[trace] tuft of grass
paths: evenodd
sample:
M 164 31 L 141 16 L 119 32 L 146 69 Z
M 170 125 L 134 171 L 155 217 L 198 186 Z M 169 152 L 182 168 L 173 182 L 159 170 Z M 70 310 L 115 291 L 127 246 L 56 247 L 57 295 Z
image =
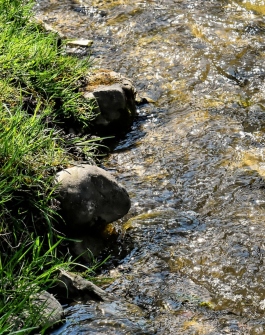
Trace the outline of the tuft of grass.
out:
M 27 238 L 27 234 L 33 230 L 36 234 L 40 231 L 40 226 L 44 222 L 48 223 L 48 230 L 51 234 L 51 219 L 55 213 L 50 205 L 51 200 L 54 196 L 53 175 L 56 169 L 63 167 L 71 161 L 71 157 L 62 147 L 63 142 L 61 138 L 58 130 L 48 128 L 42 120 L 51 112 L 48 110 L 41 116 L 37 116 L 37 111 L 31 116 L 24 112 L 18 107 L 10 111 L 7 106 L 3 105 L 0 108 L 0 216 L 0 232 L 3 236 L 0 243 L 8 239 L 10 243 L 9 235 L 12 231 L 13 244 L 19 245 L 21 239 Z
M 47 322 L 52 314 L 46 314 L 45 308 L 47 307 L 45 300 L 43 303 L 38 301 L 38 296 L 44 291 L 48 290 L 56 285 L 61 270 L 73 271 L 77 265 L 85 270 L 82 274 L 95 274 L 96 269 L 103 264 L 106 260 L 99 264 L 93 258 L 93 266 L 90 268 L 84 265 L 77 263 L 77 259 L 73 259 L 70 254 L 63 257 L 59 257 L 57 248 L 64 238 L 62 237 L 55 243 L 47 248 L 45 246 L 45 241 L 41 238 L 31 236 L 33 240 L 28 243 L 24 242 L 13 254 L 11 258 L 7 253 L 0 253 L 0 335 L 27 334 L 34 330 L 44 334 L 48 327 Z M 93 279 L 97 280 L 97 278 L 91 277 L 88 279 Z
M 29 98 L 36 103 L 37 101 L 43 108 L 49 105 L 52 109 L 54 119 L 60 122 L 65 122 L 70 119 L 84 127 L 88 127 L 91 123 L 94 117 L 92 103 L 83 98 L 82 94 L 78 92 L 77 83 L 85 80 L 85 76 L 92 63 L 90 58 L 82 60 L 66 55 L 63 47 L 58 47 L 57 38 L 56 34 L 52 33 L 46 33 L 43 29 L 33 22 L 29 22 L 33 2 L 25 0 L 1 0 L 0 5 L 0 86 L 5 88 L 1 100 L 6 102 L 9 107 L 13 107 L 20 104 L 19 96 L 17 93 L 21 91 L 24 99 Z
M 0 335 L 9 334 L 27 334 L 31 331 L 41 328 L 44 330 L 46 321 L 49 315 L 44 315 L 40 313 L 40 309 L 46 309 L 45 301 L 40 307 L 34 302 L 40 293 L 49 288 L 55 283 L 58 270 L 62 268 L 67 268 L 72 262 L 64 262 L 56 257 L 54 252 L 60 241 L 44 252 L 43 249 L 43 242 L 37 238 L 27 246 L 25 243 L 16 251 L 11 259 L 7 254 L 0 254 Z

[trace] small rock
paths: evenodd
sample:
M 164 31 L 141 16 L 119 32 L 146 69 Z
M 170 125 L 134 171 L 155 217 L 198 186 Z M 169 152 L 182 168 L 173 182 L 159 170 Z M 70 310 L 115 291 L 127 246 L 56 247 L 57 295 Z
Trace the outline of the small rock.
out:
M 78 233 L 82 231 L 88 231 L 91 227 L 100 225 L 110 223 L 124 216 L 130 210 L 130 200 L 127 192 L 109 173 L 102 169 L 94 166 L 84 164 L 80 166 L 67 169 L 60 172 L 56 175 L 56 183 L 60 183 L 58 189 L 59 195 L 58 199 L 61 203 L 61 214 L 70 229 Z
M 100 16 L 104 17 L 107 16 L 107 12 L 103 10 L 100 10 L 99 12 Z
M 60 270 L 60 274 L 58 278 L 58 282 L 56 288 L 58 294 L 68 298 L 77 302 L 81 301 L 81 302 L 85 303 L 90 300 L 101 301 L 113 301 L 117 299 L 110 294 L 106 292 L 91 282 L 83 278 L 79 275 L 62 270 Z
M 92 40 L 82 39 L 78 39 L 80 40 L 71 40 L 67 41 L 67 45 L 71 46 L 72 47 L 88 47 L 92 46 L 93 42 Z
M 130 80 L 113 71 L 101 70 L 93 74 L 90 74 L 87 78 L 87 86 L 80 89 L 80 90 L 85 98 L 94 100 L 94 104 L 96 109 L 95 111 L 98 115 L 94 122 L 97 133 L 101 135 L 112 135 L 125 133 L 132 124 L 136 113 L 135 100 L 135 90 Z
M 152 98 L 147 95 L 144 95 L 140 98 L 143 99 L 144 102 L 147 103 L 155 103 L 156 101 L 152 99 Z
M 57 30 L 50 25 L 45 22 L 41 19 L 37 17 L 34 18 L 29 21 L 34 22 L 39 25 L 43 27 L 42 28 L 47 32 L 50 33 L 52 32 L 56 34 L 62 39 L 66 39 L 66 36 L 61 32 Z
M 140 106 L 146 104 L 151 103 L 149 102 L 154 102 L 153 100 L 145 97 L 143 97 L 137 94 L 135 99 L 136 105 Z

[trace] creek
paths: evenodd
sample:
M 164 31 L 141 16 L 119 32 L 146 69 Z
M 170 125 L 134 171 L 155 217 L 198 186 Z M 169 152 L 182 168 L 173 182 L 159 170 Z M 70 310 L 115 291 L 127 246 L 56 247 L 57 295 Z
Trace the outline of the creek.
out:
M 109 227 L 109 233 L 118 231 L 115 246 L 104 251 L 113 255 L 102 275 L 114 278 L 106 287 L 107 291 L 126 298 L 127 302 L 79 304 L 69 308 L 69 316 L 65 325 L 52 334 L 212 334 L 265 334 L 265 263 L 265 161 L 265 63 L 265 1 L 261 0 L 80 0 L 39 0 L 37 7 L 38 16 L 70 38 L 85 38 L 94 40 L 92 54 L 99 67 L 113 70 L 133 79 L 139 94 L 150 102 L 138 108 L 139 115 L 130 131 L 116 146 L 113 152 L 103 164 L 126 188 L 132 200 L 132 208 L 127 217 Z M 85 56 L 86 51 L 82 48 L 80 55 Z

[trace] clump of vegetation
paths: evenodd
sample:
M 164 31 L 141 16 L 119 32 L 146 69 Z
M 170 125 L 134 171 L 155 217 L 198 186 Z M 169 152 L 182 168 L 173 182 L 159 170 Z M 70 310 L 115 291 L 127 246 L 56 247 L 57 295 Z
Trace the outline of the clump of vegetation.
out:
M 39 238 L 36 238 L 28 247 L 24 244 L 17 250 L 11 258 L 6 254 L 1 254 L 0 259 L 0 334 L 16 334 L 17 332 L 21 334 L 29 334 L 31 330 L 36 330 L 41 325 L 43 325 L 43 331 L 47 322 L 43 313 L 40 313 L 40 308 L 45 308 L 45 302 L 39 306 L 34 302 L 39 294 L 44 290 L 48 289 L 54 284 L 57 272 L 61 268 L 69 267 L 70 263 L 63 263 L 61 259 L 57 259 L 55 250 L 59 242 L 44 252 L 43 245 Z
M 95 149 L 94 143 L 77 137 L 67 141 L 61 128 L 69 120 L 83 127 L 88 127 L 93 121 L 93 106 L 78 93 L 77 83 L 82 81 L 91 64 L 89 59 L 82 60 L 66 55 L 63 48 L 58 46 L 58 39 L 55 33 L 47 33 L 30 19 L 32 15 L 32 1 L 23 0 L 1 0 L 0 5 L 0 254 L 0 335 L 18 331 L 29 333 L 38 323 L 34 313 L 29 312 L 31 308 L 29 302 L 32 292 L 25 290 L 26 286 L 38 291 L 45 289 L 53 283 L 55 271 L 67 263 L 57 255 L 58 235 L 52 224 L 58 217 L 52 202 L 56 197 L 53 181 L 54 174 L 59 170 L 72 164 L 76 158 L 71 152 L 71 146 L 80 144 L 85 157 L 92 156 Z M 11 322 L 14 315 L 21 316 L 21 322 Z
M 53 119 L 64 122 L 70 118 L 83 126 L 88 126 L 93 118 L 93 109 L 90 102 L 83 98 L 81 93 L 78 92 L 76 83 L 84 79 L 89 67 L 91 66 L 91 61 L 89 58 L 82 60 L 66 55 L 62 46 L 58 47 L 58 36 L 54 33 L 48 33 L 35 23 L 30 21 L 32 5 L 31 1 L 9 0 L 1 0 L 0 5 L 0 79 L 1 77 L 0 87 L 2 88 L 1 101 L 7 104 L 8 107 L 14 107 L 22 103 L 24 108 L 30 112 L 38 103 L 42 109 L 49 105 L 52 109 Z

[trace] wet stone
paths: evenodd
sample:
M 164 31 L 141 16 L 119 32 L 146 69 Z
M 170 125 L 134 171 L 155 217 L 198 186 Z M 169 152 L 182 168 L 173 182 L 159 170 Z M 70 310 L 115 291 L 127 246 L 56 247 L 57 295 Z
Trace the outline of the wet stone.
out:
M 94 131 L 102 135 L 113 135 L 126 133 L 132 124 L 136 113 L 135 100 L 135 90 L 132 82 L 120 74 L 113 71 L 104 70 L 100 70 L 95 73 L 89 74 L 86 79 L 87 83 L 85 87 L 81 87 L 80 90 L 85 98 L 92 101 L 94 104 L 95 112 L 97 115 L 94 122 Z
M 43 327 L 50 327 L 57 323 L 63 318 L 64 314 L 64 312 L 62 307 L 58 300 L 51 294 L 46 291 L 41 292 L 41 293 L 34 295 L 31 296 L 31 303 L 34 308 L 39 308 L 42 312 L 42 316 L 39 321 L 39 324 Z
M 60 329 L 55 332 L 52 332 L 53 335 L 67 335 L 81 333 L 92 333 L 111 335 L 133 334 L 146 335 L 151 335 L 155 333 L 154 328 L 150 327 L 149 322 L 144 318 L 144 314 L 139 307 L 133 305 L 128 303 L 114 302 L 104 303 L 78 305 L 69 308 L 65 311 L 69 316 L 67 317 L 65 325 Z M 71 320 L 75 320 L 74 324 Z
M 130 199 L 125 189 L 119 185 L 112 175 L 104 170 L 95 166 L 85 164 L 67 169 L 60 172 L 56 175 L 56 183 L 60 185 L 58 188 L 61 214 L 67 225 L 67 229 L 78 234 L 84 232 L 88 232 L 93 226 L 98 229 L 98 226 L 105 225 L 118 219 L 127 214 L 130 208 Z
M 80 40 L 71 40 L 67 41 L 67 45 L 71 46 L 72 47 L 88 47 L 92 46 L 93 42 L 92 40 L 82 39 L 78 39 Z

